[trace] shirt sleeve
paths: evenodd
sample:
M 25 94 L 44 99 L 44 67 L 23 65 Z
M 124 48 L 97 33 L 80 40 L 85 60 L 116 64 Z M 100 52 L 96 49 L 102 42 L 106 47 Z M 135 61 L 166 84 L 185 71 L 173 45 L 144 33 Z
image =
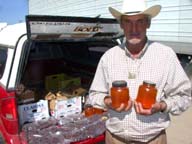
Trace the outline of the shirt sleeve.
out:
M 192 103 L 192 99 L 191 94 L 192 92 L 191 87 L 191 83 L 188 77 L 187 76 L 175 54 L 174 57 L 172 57 L 170 64 L 169 72 L 168 73 L 167 82 L 164 90 L 165 94 L 165 99 L 163 100 L 167 105 L 167 107 L 166 112 L 170 112 L 173 115 L 178 115 L 187 110 L 187 108 L 189 108 Z
M 105 59 L 106 59 L 105 55 L 103 55 L 100 60 L 98 65 L 97 68 L 93 81 L 90 88 L 89 93 L 88 102 L 94 106 L 100 108 L 104 108 L 106 107 L 104 103 L 104 97 L 108 95 L 109 95 L 109 87 L 108 78 L 107 67 L 105 65 Z

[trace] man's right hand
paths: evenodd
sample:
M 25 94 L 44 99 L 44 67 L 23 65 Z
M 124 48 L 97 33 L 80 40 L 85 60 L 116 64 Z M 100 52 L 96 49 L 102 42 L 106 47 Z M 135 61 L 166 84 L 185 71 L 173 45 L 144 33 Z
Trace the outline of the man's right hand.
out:
M 130 110 L 133 104 L 134 103 L 130 100 L 129 99 L 128 104 L 126 107 L 126 105 L 122 103 L 120 106 L 121 107 L 115 108 L 113 108 L 112 105 L 112 101 L 110 96 L 106 96 L 104 99 L 104 102 L 107 107 L 114 110 L 118 112 L 126 111 Z

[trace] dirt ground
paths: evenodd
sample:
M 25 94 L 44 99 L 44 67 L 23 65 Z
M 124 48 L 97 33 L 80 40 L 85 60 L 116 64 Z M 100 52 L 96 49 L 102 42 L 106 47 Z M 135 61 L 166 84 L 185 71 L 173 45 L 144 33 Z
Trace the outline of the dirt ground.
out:
M 192 108 L 191 106 L 188 110 L 181 115 L 177 116 L 171 116 L 171 120 L 172 120 L 170 127 L 167 130 L 167 132 L 168 144 L 192 144 Z

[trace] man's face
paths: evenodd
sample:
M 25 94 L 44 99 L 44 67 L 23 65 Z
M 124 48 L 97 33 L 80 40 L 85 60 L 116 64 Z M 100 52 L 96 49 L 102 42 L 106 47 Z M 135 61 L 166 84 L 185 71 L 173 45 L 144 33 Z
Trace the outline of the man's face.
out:
M 124 32 L 127 42 L 133 45 L 138 44 L 144 40 L 146 36 L 146 31 L 148 27 L 149 29 L 150 25 L 150 21 L 149 21 L 147 16 L 142 14 L 138 15 L 128 16 L 122 16 L 121 19 L 121 27 L 124 31 Z

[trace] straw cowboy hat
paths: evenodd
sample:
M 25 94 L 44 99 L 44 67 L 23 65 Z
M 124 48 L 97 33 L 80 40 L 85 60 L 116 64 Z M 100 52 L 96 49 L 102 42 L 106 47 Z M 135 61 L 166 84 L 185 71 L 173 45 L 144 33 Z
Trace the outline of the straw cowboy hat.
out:
M 160 12 L 161 8 L 161 6 L 159 5 L 155 5 L 151 7 L 147 8 L 146 9 L 146 4 L 145 0 L 124 0 L 123 4 L 122 11 L 117 10 L 111 7 L 109 7 L 109 10 L 112 15 L 118 20 L 120 20 L 122 15 L 133 15 L 144 14 L 150 16 L 150 18 L 152 18 L 156 16 Z

